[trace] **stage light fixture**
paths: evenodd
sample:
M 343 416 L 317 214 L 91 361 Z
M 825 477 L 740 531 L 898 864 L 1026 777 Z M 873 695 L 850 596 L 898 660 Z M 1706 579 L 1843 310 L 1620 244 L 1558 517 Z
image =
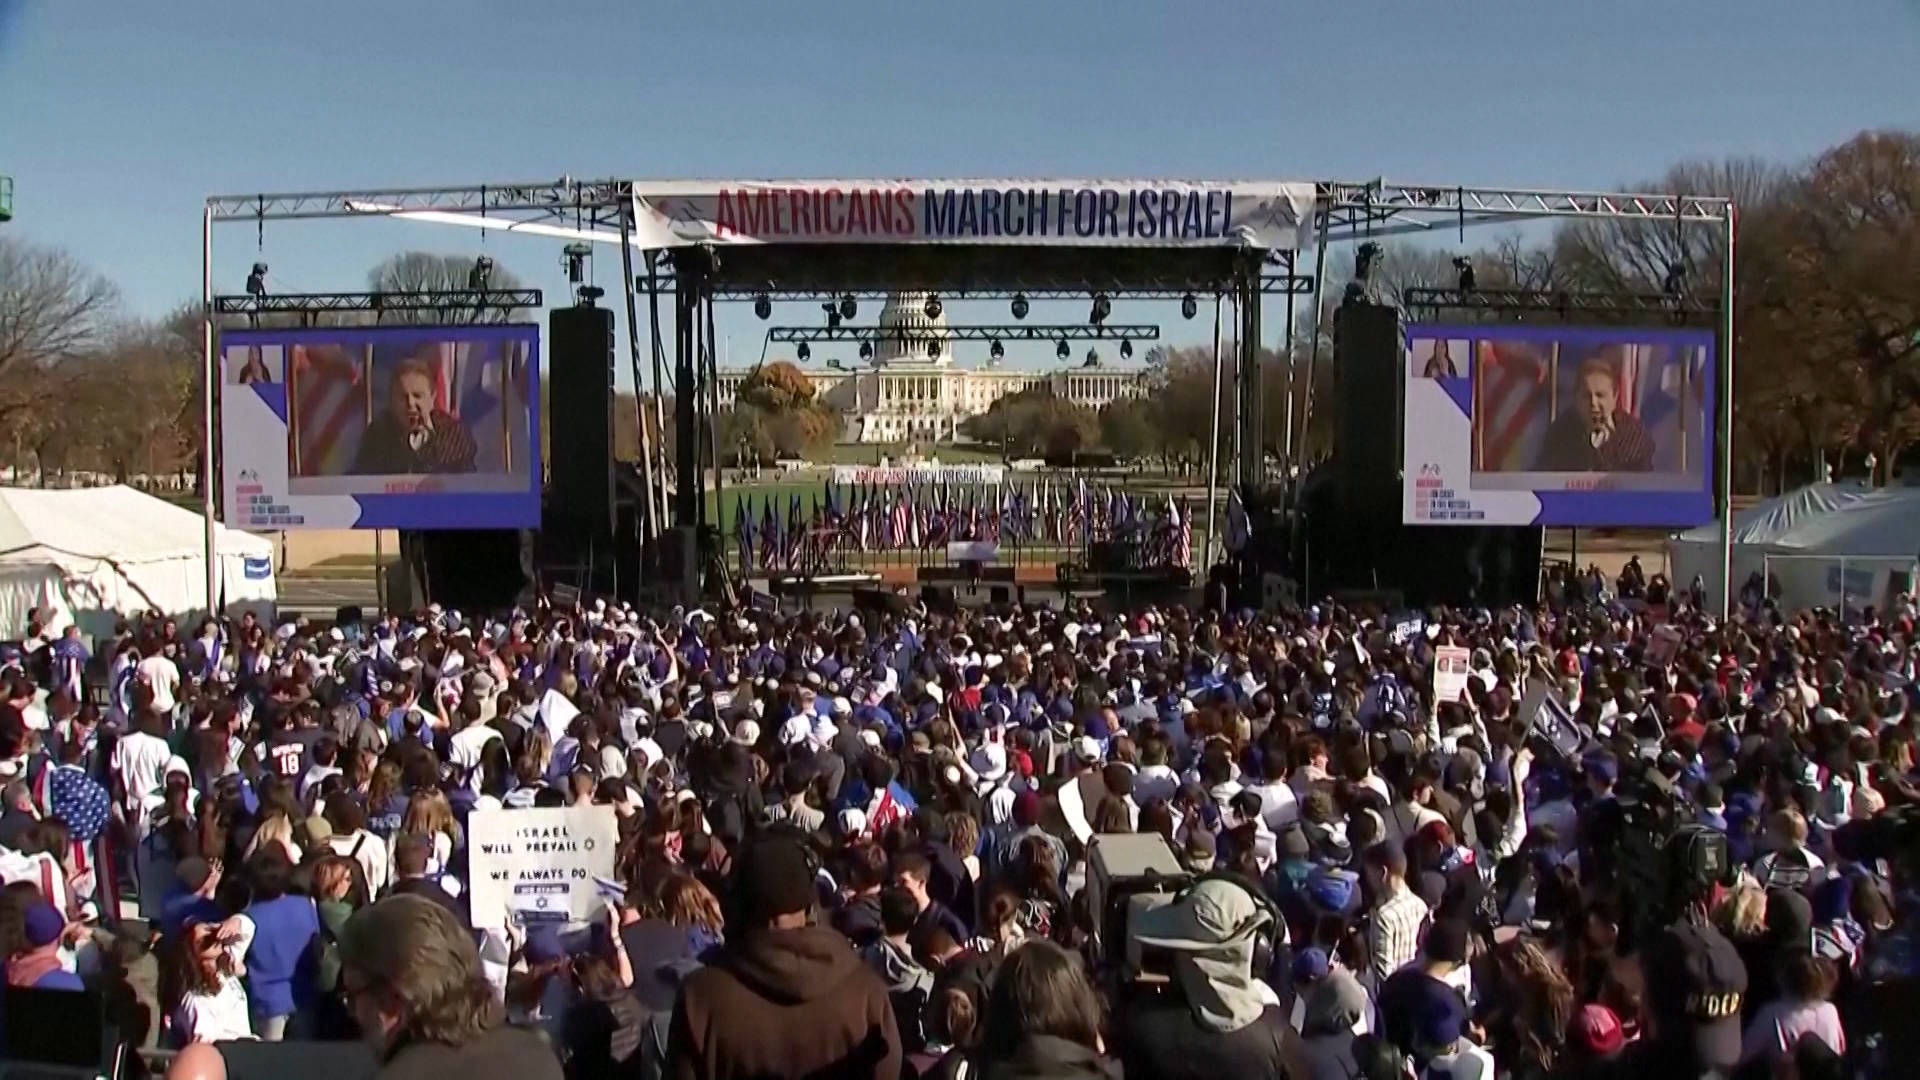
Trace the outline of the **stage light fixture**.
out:
M 810 359 L 811 351 L 809 346 L 806 342 L 802 342 L 797 345 L 796 354 L 799 361 L 804 362 Z
M 831 329 L 838 328 L 841 324 L 841 316 L 839 308 L 832 302 L 822 303 L 822 308 L 826 318 L 827 326 Z
M 935 320 L 940 318 L 943 312 L 943 305 L 937 295 L 929 295 L 924 306 L 924 314 L 930 320 Z
M 869 361 L 873 358 L 874 352 L 872 344 L 867 341 L 861 341 L 858 350 L 859 358 L 863 361 Z
M 1024 320 L 1029 314 L 1030 306 L 1027 298 L 1024 293 L 1016 293 L 1010 302 L 1010 310 L 1013 318 L 1017 320 Z
M 1382 252 L 1381 246 L 1377 243 L 1369 241 L 1360 245 L 1356 253 L 1354 279 L 1363 284 L 1370 283 L 1375 265 Z
M 1130 340 L 1122 338 L 1119 348 L 1119 356 L 1124 359 L 1129 359 L 1133 356 L 1134 350 Z
M 1469 256 L 1458 256 L 1452 259 L 1452 265 L 1456 271 L 1457 285 L 1457 290 L 1463 293 L 1473 292 L 1476 287 L 1475 274 Z
M 268 265 L 264 262 L 254 262 L 246 282 L 246 291 L 250 296 L 261 297 L 267 296 L 264 280 L 268 272 Z
M 855 318 L 858 308 L 855 296 L 850 293 L 843 296 L 839 303 L 839 313 L 842 320 L 850 321 Z
M 764 321 L 770 318 L 772 311 L 771 299 L 763 293 L 755 300 L 753 309 L 755 316 Z
M 1059 340 L 1056 349 L 1056 355 L 1058 359 L 1065 360 L 1071 356 L 1071 349 L 1067 340 L 1063 338 Z
M 929 359 L 936 359 L 940 356 L 941 350 L 941 343 L 937 340 L 929 340 L 926 345 L 926 352 Z
M 572 242 L 563 247 L 563 264 L 570 284 L 580 285 L 586 279 L 586 267 L 593 250 L 590 244 L 583 242 Z
M 1181 314 L 1184 319 L 1190 320 L 1196 317 L 1198 310 L 1198 303 L 1196 298 L 1190 291 L 1181 300 Z
M 467 282 L 467 288 L 472 291 L 484 291 L 490 288 L 490 280 L 493 267 L 493 262 L 489 256 L 482 254 L 477 257 L 469 271 Z
M 989 353 L 991 360 L 998 361 L 1004 358 L 1005 350 L 1002 344 L 999 340 L 995 339 L 990 342 Z
M 1107 319 L 1111 312 L 1111 304 L 1105 294 L 1095 294 L 1089 316 L 1089 322 L 1096 326 L 1101 325 Z

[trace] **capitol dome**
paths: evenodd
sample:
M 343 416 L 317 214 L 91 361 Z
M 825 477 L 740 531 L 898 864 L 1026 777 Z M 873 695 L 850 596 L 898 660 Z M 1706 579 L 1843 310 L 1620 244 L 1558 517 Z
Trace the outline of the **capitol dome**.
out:
M 930 294 L 923 292 L 896 292 L 888 298 L 878 317 L 878 324 L 884 335 L 875 344 L 874 367 L 903 364 L 947 366 L 953 361 L 953 340 L 943 311 L 937 317 L 929 318 L 925 309 Z M 939 355 L 930 361 L 926 349 L 932 339 L 940 343 Z M 893 337 L 896 332 L 906 340 Z

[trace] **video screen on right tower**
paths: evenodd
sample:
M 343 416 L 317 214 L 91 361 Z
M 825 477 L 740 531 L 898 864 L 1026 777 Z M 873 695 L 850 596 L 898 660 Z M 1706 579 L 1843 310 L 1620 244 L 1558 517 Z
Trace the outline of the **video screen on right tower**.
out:
M 1574 526 L 1689 526 L 1713 519 L 1711 471 L 1714 336 L 1708 331 L 1625 328 L 1532 327 L 1416 324 L 1408 328 L 1405 408 L 1405 521 L 1414 524 L 1528 524 Z

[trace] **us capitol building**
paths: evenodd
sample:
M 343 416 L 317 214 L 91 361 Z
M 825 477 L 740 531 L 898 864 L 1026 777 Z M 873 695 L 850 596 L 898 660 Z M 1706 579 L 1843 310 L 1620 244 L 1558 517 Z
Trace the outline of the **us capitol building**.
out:
M 816 389 L 816 399 L 839 412 L 845 420 L 842 441 L 886 444 L 906 442 L 936 443 L 955 439 L 960 422 L 986 411 L 999 397 L 1046 385 L 1055 396 L 1097 410 L 1116 400 L 1146 396 L 1147 384 L 1144 368 L 1106 368 L 1092 355 L 1082 364 L 1049 372 L 1005 369 L 991 357 L 984 368 L 955 367 L 952 338 L 944 313 L 928 316 L 926 292 L 891 294 L 880 314 L 872 358 L 855 367 L 801 367 Z M 729 368 L 717 372 L 720 406 L 728 408 L 752 368 Z

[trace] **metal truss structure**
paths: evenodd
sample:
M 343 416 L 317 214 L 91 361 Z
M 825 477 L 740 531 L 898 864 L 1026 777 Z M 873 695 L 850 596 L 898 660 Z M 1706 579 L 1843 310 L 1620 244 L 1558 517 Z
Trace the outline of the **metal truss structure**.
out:
M 543 291 L 536 289 L 461 290 L 349 293 L 271 294 L 258 296 L 249 294 L 215 296 L 212 309 L 216 315 L 255 315 L 286 313 L 307 315 L 319 313 L 373 312 L 470 311 L 480 309 L 541 308 L 544 302 Z
M 949 326 L 940 330 L 900 327 L 823 326 L 819 327 L 772 327 L 768 332 L 768 340 L 774 343 L 887 341 L 905 343 L 964 341 L 974 342 L 1087 340 L 1158 341 L 1162 330 L 1158 324 L 1066 324 L 1052 325 L 1017 323 L 1013 324 Z
M 1051 300 L 1087 300 L 1092 293 L 1104 291 L 1115 297 L 1131 300 L 1176 301 L 1214 295 L 1213 291 L 1160 288 L 1128 288 L 1120 286 L 1112 289 L 1040 287 L 1027 289 L 1015 288 L 965 289 L 944 290 L 939 294 L 945 299 L 968 301 L 1009 301 L 1020 297 L 1035 302 Z M 754 300 L 763 297 L 779 301 L 829 302 L 851 297 L 857 301 L 884 301 L 900 290 L 893 289 L 859 289 L 839 292 L 807 289 L 786 290 L 730 285 L 713 288 L 714 299 L 722 301 Z M 1309 295 L 1315 290 L 1312 276 L 1288 274 L 1266 274 L 1261 277 L 1259 292 L 1266 295 Z M 663 275 L 659 281 L 663 289 L 672 287 L 672 275 Z
M 1462 312 L 1513 316 L 1552 315 L 1564 320 L 1568 315 L 1657 317 L 1671 321 L 1694 322 L 1719 314 L 1719 304 L 1666 293 L 1624 293 L 1560 290 L 1411 288 L 1404 292 L 1401 305 L 1410 315 L 1423 322 L 1444 312 L 1451 314 Z
M 204 493 L 209 601 L 216 595 L 214 433 L 212 237 L 215 223 L 252 222 L 261 236 L 268 221 L 337 218 L 382 217 L 613 244 L 621 251 L 630 349 L 639 372 L 637 293 L 649 297 L 657 373 L 661 358 L 661 326 L 654 302 L 665 274 L 674 295 L 673 385 L 684 452 L 677 464 L 679 525 L 695 525 L 701 452 L 717 463 L 717 449 L 695 450 L 693 401 L 703 395 L 714 410 L 712 303 L 717 298 L 738 299 L 773 290 L 720 269 L 711 249 L 679 248 L 665 261 L 648 252 L 648 276 L 636 278 L 632 255 L 635 181 L 619 179 L 582 181 L 564 176 L 557 180 L 435 188 L 225 195 L 207 199 L 203 219 L 203 297 L 206 313 L 203 459 L 209 463 Z M 1662 222 L 1720 230 L 1724 236 L 1719 327 L 1721 341 L 1717 471 L 1722 527 L 1723 611 L 1731 552 L 1729 497 L 1733 363 L 1732 291 L 1735 206 L 1726 198 L 1686 194 L 1587 192 L 1374 182 L 1316 182 L 1314 273 L 1294 275 L 1296 253 L 1227 252 L 1231 272 L 1197 262 L 1175 277 L 1133 274 L 1134 296 L 1184 299 L 1186 293 L 1233 297 L 1239 326 L 1230 328 L 1236 379 L 1259 379 L 1260 297 L 1277 292 L 1287 297 L 1287 335 L 1294 333 L 1294 296 L 1320 292 L 1329 245 L 1364 238 L 1427 234 L 1499 222 L 1556 219 Z M 961 279 L 970 297 L 1011 295 L 1014 286 L 1031 283 L 1027 296 L 1085 297 L 1090 289 L 1127 293 L 1114 271 L 1074 277 L 1066 263 L 1053 280 L 1027 272 L 1016 248 L 977 257 L 994 272 Z M 1264 475 L 1260 394 L 1245 396 L 1235 418 L 1239 451 L 1235 472 L 1249 485 Z M 835 300 L 847 290 L 874 297 L 887 282 L 851 276 L 787 283 L 807 287 L 780 295 Z M 913 263 L 904 281 L 959 296 L 945 281 Z M 659 488 L 652 487 L 653 457 L 646 461 L 650 490 L 666 491 L 664 451 Z M 886 252 L 898 267 L 909 268 L 904 247 Z M 1286 272 L 1271 276 L 1261 268 L 1271 254 Z M 1308 371 L 1309 389 L 1321 335 L 1316 334 Z M 666 428 L 654 395 L 655 431 Z

